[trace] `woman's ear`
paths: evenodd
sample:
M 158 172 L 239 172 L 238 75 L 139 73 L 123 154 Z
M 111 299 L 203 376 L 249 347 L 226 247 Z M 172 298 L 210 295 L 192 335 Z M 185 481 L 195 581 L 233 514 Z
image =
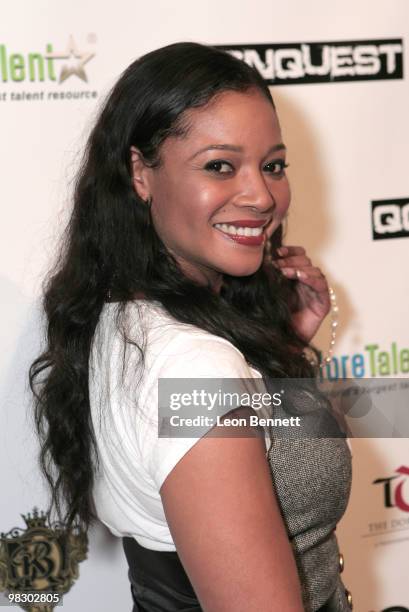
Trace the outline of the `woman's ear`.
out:
M 148 177 L 149 167 L 144 164 L 142 153 L 134 146 L 130 146 L 131 158 L 131 164 L 132 180 L 135 191 L 140 198 L 145 201 L 151 196 L 150 187 Z

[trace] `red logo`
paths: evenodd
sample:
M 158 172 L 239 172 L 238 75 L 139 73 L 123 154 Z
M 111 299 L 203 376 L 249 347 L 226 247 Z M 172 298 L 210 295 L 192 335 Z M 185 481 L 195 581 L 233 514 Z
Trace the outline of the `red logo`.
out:
M 409 467 L 405 466 L 401 466 L 396 470 L 397 474 L 390 477 L 377 479 L 373 481 L 373 484 L 379 484 L 383 483 L 384 487 L 384 503 L 386 507 L 398 507 L 401 511 L 409 512 L 409 500 L 405 501 L 403 491 L 405 482 L 407 482 L 407 478 L 409 475 Z M 395 479 L 399 479 L 395 483 Z

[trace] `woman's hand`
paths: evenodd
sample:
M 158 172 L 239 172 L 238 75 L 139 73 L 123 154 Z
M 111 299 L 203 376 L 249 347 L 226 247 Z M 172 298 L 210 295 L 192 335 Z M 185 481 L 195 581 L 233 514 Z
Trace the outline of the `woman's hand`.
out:
M 271 261 L 287 278 L 296 280 L 295 288 L 298 296 L 299 308 L 293 315 L 293 323 L 298 334 L 308 342 L 312 339 L 330 309 L 330 300 L 328 283 L 324 275 L 319 268 L 313 266 L 303 247 L 299 246 L 281 246 L 277 251 L 278 257 Z

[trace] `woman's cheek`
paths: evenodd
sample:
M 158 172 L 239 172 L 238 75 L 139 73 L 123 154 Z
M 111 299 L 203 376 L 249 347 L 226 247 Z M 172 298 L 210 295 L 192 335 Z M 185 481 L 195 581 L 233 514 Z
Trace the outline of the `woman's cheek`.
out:
M 277 207 L 278 211 L 282 218 L 286 215 L 287 212 L 290 205 L 291 197 L 291 190 L 289 182 L 286 176 L 280 186 L 281 190 L 277 203 Z

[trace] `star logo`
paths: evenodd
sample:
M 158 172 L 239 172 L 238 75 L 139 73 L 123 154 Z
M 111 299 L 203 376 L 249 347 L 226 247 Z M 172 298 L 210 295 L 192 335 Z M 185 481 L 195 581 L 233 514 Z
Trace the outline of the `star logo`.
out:
M 59 83 L 61 83 L 68 79 L 72 75 L 76 75 L 81 79 L 86 82 L 88 81 L 86 73 L 84 69 L 85 64 L 91 60 L 94 57 L 95 53 L 89 52 L 79 51 L 73 36 L 71 35 L 69 38 L 66 48 L 64 52 L 54 52 L 45 54 L 46 59 L 65 59 L 69 61 L 61 67 L 59 78 Z

